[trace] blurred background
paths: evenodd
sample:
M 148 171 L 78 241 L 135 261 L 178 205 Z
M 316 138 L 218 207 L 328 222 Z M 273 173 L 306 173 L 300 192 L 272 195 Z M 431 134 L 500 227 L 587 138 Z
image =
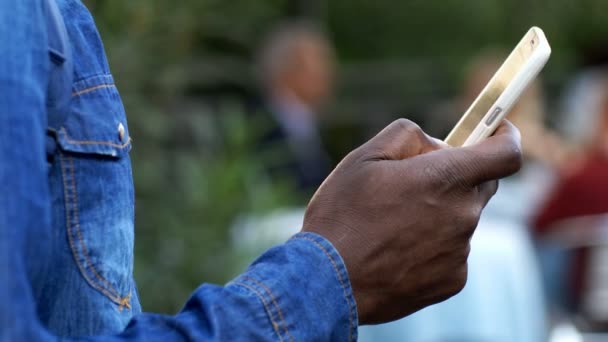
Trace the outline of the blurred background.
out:
M 194 288 L 204 282 L 223 283 L 243 270 L 265 248 L 285 240 L 299 229 L 307 200 L 330 170 L 346 154 L 396 118 L 405 117 L 418 123 L 427 133 L 443 139 L 514 46 L 532 25 L 543 28 L 554 54 L 538 79 L 510 115 L 522 132 L 526 167 L 517 175 L 501 183 L 501 189 L 484 214 L 474 239 L 469 284 L 459 296 L 393 324 L 361 329 L 361 340 L 466 341 L 605 341 L 608 318 L 608 232 L 608 116 L 608 2 L 601 0 L 473 0 L 467 1 L 251 0 L 85 0 L 97 21 L 127 111 L 134 147 L 131 153 L 136 191 L 136 276 L 145 311 L 176 313 Z

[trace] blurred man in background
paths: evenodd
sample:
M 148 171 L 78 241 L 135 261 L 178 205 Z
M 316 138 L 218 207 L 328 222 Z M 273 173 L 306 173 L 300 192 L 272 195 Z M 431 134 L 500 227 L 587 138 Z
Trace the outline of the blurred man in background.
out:
M 288 150 L 276 171 L 285 172 L 295 179 L 300 189 L 309 190 L 316 188 L 329 173 L 331 165 L 330 159 L 323 146 L 318 124 L 320 110 L 329 98 L 332 92 L 334 73 L 334 54 L 332 46 L 321 30 L 309 23 L 295 22 L 281 26 L 271 34 L 261 49 L 258 64 L 258 72 L 264 94 L 265 109 L 271 116 L 270 120 L 274 125 L 264 139 L 263 145 L 284 145 Z

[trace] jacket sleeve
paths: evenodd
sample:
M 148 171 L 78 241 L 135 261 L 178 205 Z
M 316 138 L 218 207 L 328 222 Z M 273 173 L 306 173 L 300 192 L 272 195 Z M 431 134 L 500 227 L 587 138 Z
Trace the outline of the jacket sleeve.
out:
M 331 244 L 320 236 L 310 233 L 299 233 L 284 244 L 269 250 L 255 261 L 247 271 L 223 287 L 210 285 L 203 285 L 195 291 L 181 312 L 174 316 L 143 314 L 133 319 L 121 335 L 113 337 L 113 341 L 182 341 L 353 341 L 357 339 L 357 310 L 347 272 L 341 258 Z M 108 336 L 98 339 L 106 341 Z

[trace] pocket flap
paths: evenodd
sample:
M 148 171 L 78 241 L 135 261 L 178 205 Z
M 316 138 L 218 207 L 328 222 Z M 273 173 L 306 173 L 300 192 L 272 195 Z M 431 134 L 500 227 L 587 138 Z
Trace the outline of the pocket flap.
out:
M 62 150 L 71 152 L 104 155 L 115 157 L 120 157 L 129 151 L 131 147 L 131 140 L 128 130 L 125 113 L 119 94 L 110 75 L 104 75 L 89 78 L 74 83 L 70 109 L 65 122 L 59 127 L 55 128 L 58 144 Z

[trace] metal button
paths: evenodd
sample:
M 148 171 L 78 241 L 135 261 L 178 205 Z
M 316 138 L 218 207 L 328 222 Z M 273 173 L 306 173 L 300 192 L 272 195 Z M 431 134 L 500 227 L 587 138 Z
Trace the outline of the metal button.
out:
M 125 138 L 125 129 L 122 123 L 119 123 L 118 128 L 119 139 L 124 142 Z

